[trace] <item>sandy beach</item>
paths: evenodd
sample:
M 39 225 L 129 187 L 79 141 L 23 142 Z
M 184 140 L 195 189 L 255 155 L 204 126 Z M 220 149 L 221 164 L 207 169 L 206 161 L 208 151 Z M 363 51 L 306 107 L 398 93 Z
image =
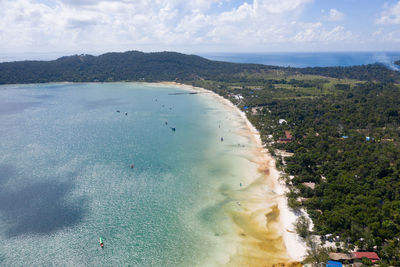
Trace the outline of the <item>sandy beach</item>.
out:
M 174 86 L 201 93 L 205 93 L 209 94 L 217 100 L 231 113 L 238 117 L 238 134 L 251 139 L 251 147 L 248 147 L 248 160 L 254 163 L 254 169 L 251 176 L 246 178 L 243 188 L 239 191 L 235 193 L 235 197 L 239 200 L 240 210 L 227 208 L 226 212 L 230 214 L 237 228 L 237 233 L 241 240 L 239 245 L 226 264 L 228 266 L 273 266 L 279 264 L 279 266 L 297 266 L 298 261 L 301 261 L 306 251 L 306 246 L 294 232 L 293 224 L 297 217 L 287 206 L 287 200 L 284 194 L 287 190 L 285 184 L 279 180 L 280 173 L 275 167 L 275 161 L 262 144 L 259 133 L 255 128 L 248 120 L 244 112 L 241 111 L 228 100 L 211 91 L 202 88 L 171 82 L 164 82 L 159 85 Z

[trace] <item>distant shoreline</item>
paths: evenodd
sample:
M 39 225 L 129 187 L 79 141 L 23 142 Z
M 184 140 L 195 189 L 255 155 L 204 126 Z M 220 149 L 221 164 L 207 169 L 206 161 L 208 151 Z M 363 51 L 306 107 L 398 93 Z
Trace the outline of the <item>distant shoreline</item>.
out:
M 335 51 L 313 52 L 254 52 L 250 53 L 236 52 L 226 53 L 228 52 L 213 52 L 209 53 L 197 52 L 188 53 L 203 57 L 212 60 L 223 61 L 235 63 L 240 63 L 261 64 L 284 67 L 324 67 L 347 66 L 352 66 L 377 63 L 392 64 L 397 60 L 400 60 L 400 51 L 347 51 L 339 52 Z M 48 61 L 55 60 L 68 54 L 80 54 L 78 53 L 57 53 L 53 52 L 43 53 L 34 53 L 0 53 L 0 63 L 20 61 Z M 88 54 L 97 56 L 103 53 L 97 52 L 89 52 L 85 54 Z
M 366 51 L 362 52 L 280 52 L 258 53 L 199 53 L 199 55 L 208 59 L 236 63 L 248 63 L 259 64 L 283 67 L 293 67 L 297 68 L 314 67 L 336 67 L 341 66 L 343 67 L 363 65 L 379 63 L 389 66 L 389 67 L 394 65 L 396 60 L 400 60 L 400 51 Z

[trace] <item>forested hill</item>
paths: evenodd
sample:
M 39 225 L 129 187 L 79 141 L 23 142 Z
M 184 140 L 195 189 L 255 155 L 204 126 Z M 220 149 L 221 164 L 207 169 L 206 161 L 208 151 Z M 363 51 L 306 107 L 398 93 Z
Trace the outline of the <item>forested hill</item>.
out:
M 122 53 L 107 53 L 99 56 L 83 55 L 77 55 L 64 57 L 51 61 L 25 61 L 0 63 L 0 84 L 31 83 L 56 82 L 68 81 L 73 82 L 139 81 L 210 80 L 224 80 L 229 79 L 241 81 L 250 77 L 261 81 L 270 79 L 270 74 L 275 74 L 278 70 L 282 75 L 315 74 L 330 77 L 349 79 L 388 82 L 400 82 L 400 73 L 389 69 L 382 65 L 378 64 L 349 67 L 309 68 L 287 68 L 253 64 L 242 64 L 214 61 L 193 55 L 188 55 L 172 52 L 145 53 L 137 51 L 130 51 Z
M 152 81 L 169 81 L 177 79 L 191 80 L 196 79 L 216 79 L 221 76 L 244 72 L 263 71 L 272 68 L 266 66 L 250 64 L 238 64 L 214 61 L 209 60 L 195 55 L 188 55 L 172 52 L 145 53 L 136 51 L 131 51 L 122 53 L 107 53 L 99 56 L 83 55 L 77 55 L 64 57 L 51 61 L 30 61 L 8 62 L 0 64 L 0 84 L 25 83 L 57 82 L 64 81 L 76 82 L 109 81 L 137 81 L 141 80 Z

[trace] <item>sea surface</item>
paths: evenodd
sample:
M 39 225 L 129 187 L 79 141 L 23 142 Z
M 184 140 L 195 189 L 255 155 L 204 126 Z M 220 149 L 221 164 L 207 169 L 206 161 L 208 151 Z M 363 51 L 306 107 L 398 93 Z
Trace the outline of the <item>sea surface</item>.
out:
M 289 67 L 287 66 L 296 67 L 318 67 L 341 66 L 346 66 L 361 65 L 377 63 L 381 63 L 391 68 L 399 70 L 399 67 L 393 64 L 393 62 L 400 59 L 400 52 L 307 52 L 309 53 L 293 52 L 291 53 L 288 52 L 284 53 L 209 53 L 199 54 L 199 55 L 212 60 L 224 61 L 238 63 L 250 63 Z
M 245 147 L 251 145 L 250 140 L 238 134 L 241 126 L 223 106 L 207 93 L 191 95 L 182 89 L 168 86 L 136 83 L 82 84 L 61 83 L 56 84 L 0 86 L 0 266 L 213 266 L 226 263 L 236 250 L 237 236 L 235 226 L 227 210 L 240 209 L 232 192 L 238 192 L 244 179 L 254 167 L 246 155 Z M 104 250 L 99 245 L 100 236 L 104 242 Z
M 380 52 L 294 52 L 248 53 L 192 53 L 212 60 L 240 63 L 250 63 L 289 67 L 318 67 L 341 66 L 349 66 L 381 63 L 395 70 L 400 70 L 399 66 L 393 64 L 395 60 L 400 60 L 400 52 L 387 52 L 384 51 Z M 49 53 L 0 53 L 0 62 L 18 61 L 27 60 L 54 60 L 60 57 L 73 54 L 69 53 L 63 53 L 59 52 Z M 93 53 L 93 55 L 100 55 L 97 53 Z

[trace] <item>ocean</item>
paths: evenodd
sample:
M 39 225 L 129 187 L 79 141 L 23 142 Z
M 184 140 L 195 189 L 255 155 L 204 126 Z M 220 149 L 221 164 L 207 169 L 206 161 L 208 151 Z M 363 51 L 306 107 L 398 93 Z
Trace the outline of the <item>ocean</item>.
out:
M 239 249 L 242 237 L 238 234 L 239 224 L 249 228 L 247 220 L 241 219 L 241 211 L 245 206 L 246 196 L 254 195 L 244 191 L 257 169 L 248 151 L 254 145 L 246 135 L 240 134 L 244 129 L 243 121 L 207 93 L 187 94 L 187 90 L 171 86 L 139 83 L 60 83 L 33 85 L 0 85 L 0 184 L 0 265 L 7 266 L 212 266 L 226 264 Z M 261 193 L 263 207 L 268 207 L 267 193 Z M 249 249 L 241 252 L 244 259 L 255 253 Z M 277 252 L 278 245 L 274 245 L 274 253 L 282 260 L 284 252 Z M 104 242 L 104 250 L 99 245 L 100 236 Z
M 349 66 L 381 63 L 391 68 L 399 70 L 399 67 L 393 64 L 393 62 L 400 59 L 400 52 L 287 52 L 283 53 L 209 53 L 199 54 L 199 55 L 209 59 L 214 60 L 238 63 L 250 63 L 289 67 L 287 66 L 296 67 L 319 67 L 342 66 Z

